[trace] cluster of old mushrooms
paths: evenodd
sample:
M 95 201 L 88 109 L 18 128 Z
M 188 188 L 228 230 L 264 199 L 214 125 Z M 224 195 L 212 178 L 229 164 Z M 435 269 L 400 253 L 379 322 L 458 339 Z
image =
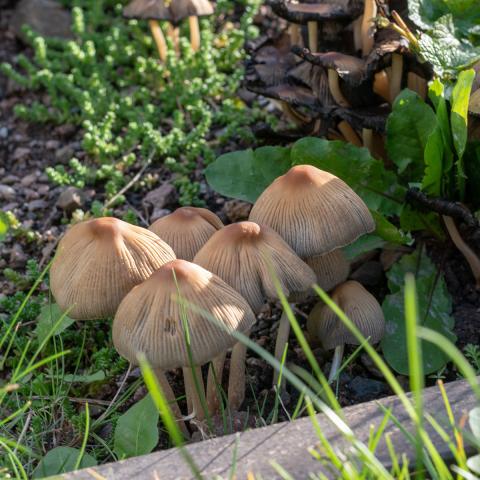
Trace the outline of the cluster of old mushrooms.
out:
M 168 25 L 168 33 L 177 54 L 179 50 L 179 24 L 184 20 L 188 18 L 189 23 L 191 48 L 195 51 L 199 50 L 201 41 L 200 31 L 198 17 L 211 15 L 214 11 L 213 6 L 208 0 L 134 0 L 124 8 L 123 14 L 127 18 L 132 18 L 142 20 L 147 20 L 161 60 L 165 62 L 167 58 L 167 54 L 168 50 L 165 36 L 161 27 L 158 21 L 165 21 Z
M 421 62 L 411 52 L 409 42 L 416 42 L 415 38 L 401 17 L 395 11 L 389 12 L 388 1 L 363 0 L 321 1 L 269 0 L 269 4 L 274 12 L 287 23 L 282 35 L 275 38 L 264 37 L 251 46 L 252 52 L 251 58 L 247 65 L 246 86 L 249 90 L 270 98 L 277 102 L 286 116 L 298 126 L 299 134 L 323 136 L 330 139 L 347 141 L 358 146 L 366 146 L 377 157 L 384 157 L 384 135 L 386 119 L 393 103 L 402 88 L 408 87 L 425 98 L 427 90 L 427 82 L 432 76 L 431 65 Z M 376 28 L 381 24 L 386 28 Z
M 232 335 L 236 331 L 248 335 L 256 320 L 255 316 L 267 300 L 278 299 L 276 281 L 292 303 L 313 295 L 312 285 L 316 283 L 332 293 L 332 297 L 371 342 L 378 342 L 383 335 L 384 319 L 379 304 L 358 282 L 347 281 L 349 265 L 341 249 L 375 228 L 371 214 L 361 199 L 339 178 L 309 165 L 298 165 L 274 181 L 262 194 L 253 207 L 249 220 L 225 226 L 215 214 L 203 208 L 183 207 L 158 220 L 146 229 L 109 217 L 85 221 L 70 228 L 60 242 L 51 270 L 51 290 L 59 306 L 74 319 L 85 320 L 113 317 L 113 343 L 120 354 L 134 365 L 142 353 L 154 368 L 159 381 L 186 433 L 179 405 L 165 374 L 168 370 L 183 368 L 188 413 L 201 420 L 205 414 L 202 405 L 207 405 L 209 414 L 215 414 L 221 406 L 223 370 L 227 352 L 231 349 L 227 396 L 229 409 L 239 409 L 245 397 L 245 346 Z M 310 338 L 318 340 L 327 349 L 336 348 L 331 376 L 333 380 L 340 363 L 344 344 L 356 341 L 326 305 L 319 304 L 313 310 L 307 323 Z M 280 359 L 288 341 L 289 323 L 287 316 L 282 315 L 276 339 L 275 356 Z M 210 363 L 205 386 L 201 366 Z

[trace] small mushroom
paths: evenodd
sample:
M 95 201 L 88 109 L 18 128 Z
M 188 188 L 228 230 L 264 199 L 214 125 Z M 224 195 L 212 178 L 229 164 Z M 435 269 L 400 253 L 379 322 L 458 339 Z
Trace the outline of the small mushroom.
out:
M 329 173 L 308 165 L 299 165 L 293 167 L 284 175 L 277 178 L 259 197 L 252 208 L 249 220 L 273 228 L 293 249 L 302 258 L 308 258 L 326 254 L 351 243 L 361 236 L 374 230 L 375 223 L 367 207 L 359 196 L 346 184 L 340 179 Z M 284 314 L 281 319 L 279 328 L 282 332 L 282 338 L 288 338 L 289 324 L 288 317 Z M 276 349 L 276 358 L 280 360 L 282 350 L 279 345 Z
M 370 343 L 375 344 L 381 341 L 384 334 L 385 326 L 385 321 L 382 309 L 377 300 L 359 283 L 355 281 L 347 281 L 336 288 L 331 295 L 332 300 L 338 305 L 361 332 L 364 337 L 368 338 Z M 345 344 L 359 345 L 357 338 L 353 335 L 331 309 L 321 301 L 315 306 L 310 315 L 307 324 L 310 336 L 319 340 L 325 350 L 335 349 L 328 381 L 332 382 L 336 377 L 342 361 Z
M 361 26 L 361 32 L 362 54 L 363 56 L 367 56 L 373 48 L 374 42 L 374 23 L 373 21 L 377 14 L 377 5 L 375 0 L 364 0 L 364 11 Z
M 223 224 L 217 215 L 204 208 L 186 207 L 180 207 L 171 214 L 161 218 L 154 222 L 149 229 L 171 246 L 177 257 L 188 261 L 192 261 L 195 255 L 215 232 L 223 227 Z
M 230 286 L 217 276 L 199 266 L 184 260 L 174 260 L 161 267 L 147 280 L 133 289 L 124 299 L 119 307 L 113 323 L 113 343 L 120 354 L 132 363 L 136 363 L 138 354 L 142 353 L 156 370 L 157 375 L 162 378 L 167 370 L 183 367 L 185 387 L 189 412 L 193 409 L 197 419 L 203 419 L 202 396 L 204 397 L 204 386 L 199 367 L 234 345 L 236 341 L 231 332 L 236 331 L 247 333 L 255 322 L 255 317 L 245 299 Z M 211 314 L 215 322 L 184 304 L 183 300 Z M 200 392 L 197 392 L 193 379 L 192 367 L 196 369 L 197 377 L 200 382 Z M 190 352 L 187 344 L 186 323 L 190 342 Z M 169 394 L 171 403 L 175 401 L 173 394 Z
M 148 230 L 111 217 L 105 217 L 78 223 L 68 230 L 60 242 L 50 272 L 50 284 L 53 296 L 61 309 L 69 312 L 70 317 L 80 320 L 99 319 L 113 316 L 124 296 L 136 285 L 142 282 L 161 266 L 176 258 L 173 250 L 156 235 Z
M 401 89 L 403 73 L 403 56 L 398 53 L 392 53 L 392 60 L 391 73 L 389 77 L 390 91 L 390 103 L 393 104 Z
M 282 289 L 288 297 L 292 293 L 301 295 L 308 291 L 315 281 L 314 273 L 295 253 L 292 249 L 275 231 L 268 227 L 245 221 L 229 225 L 220 230 L 213 235 L 195 257 L 194 262 L 219 276 L 243 296 L 247 301 L 254 312 L 258 313 L 268 298 L 273 299 L 278 298 L 272 274 L 278 279 Z M 238 342 L 232 353 L 228 392 L 229 405 L 233 410 L 238 409 L 243 401 L 245 392 L 245 346 Z M 213 372 L 210 372 L 207 388 L 207 396 L 212 404 L 216 404 L 216 391 Z M 286 339 L 280 327 L 277 336 L 277 344 L 283 353 L 284 346 L 288 339 L 288 329 Z M 221 380 L 224 356 L 215 365 L 215 376 Z

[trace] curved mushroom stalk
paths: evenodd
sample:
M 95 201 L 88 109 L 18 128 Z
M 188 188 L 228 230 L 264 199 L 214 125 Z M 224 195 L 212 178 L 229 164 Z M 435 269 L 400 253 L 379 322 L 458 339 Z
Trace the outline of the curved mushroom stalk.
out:
M 214 358 L 210 365 L 207 380 L 207 392 L 206 394 L 208 411 L 212 415 L 220 411 L 220 406 L 222 402 L 221 393 L 222 395 L 222 379 L 224 364 L 226 356 L 226 351 Z
M 330 68 L 328 70 L 328 82 L 331 94 L 337 104 L 345 108 L 349 108 L 350 106 L 349 102 L 346 99 L 341 91 L 339 83 L 339 75 L 334 69 Z
M 290 23 L 288 30 L 289 32 L 291 45 L 302 45 L 303 41 L 302 41 L 300 25 L 295 23 Z
M 190 36 L 192 50 L 196 52 L 200 49 L 201 39 L 199 24 L 198 17 L 194 16 L 189 16 L 189 20 Z
M 362 146 L 362 142 L 361 140 L 355 131 L 349 123 L 343 120 L 342 120 L 337 126 L 339 130 L 348 142 L 356 146 L 360 147 Z
M 281 362 L 285 350 L 285 346 L 288 342 L 289 335 L 290 331 L 290 322 L 288 316 L 284 310 L 280 319 L 276 338 L 274 354 L 276 359 Z M 272 384 L 275 386 L 278 382 L 279 374 L 275 369 Z M 286 380 L 282 379 L 282 383 L 280 389 L 283 390 L 285 389 L 285 381 Z M 294 306 L 293 304 L 290 304 L 290 308 L 293 310 Z
M 458 230 L 452 217 L 447 216 L 443 216 L 443 219 L 449 234 L 453 242 L 458 249 L 462 254 L 468 263 L 470 267 L 476 282 L 476 286 L 480 288 L 480 260 L 473 250 L 468 246 L 462 238 Z
M 228 401 L 231 412 L 238 411 L 239 410 L 245 398 L 246 377 L 245 366 L 246 353 L 247 349 L 246 345 L 239 341 L 233 348 L 231 357 L 228 388 Z
M 188 367 L 183 367 L 183 372 L 188 411 L 189 415 L 194 415 L 196 419 L 200 421 L 205 419 L 206 414 L 204 405 L 206 405 L 204 384 L 201 369 L 198 365 L 192 368 Z
M 309 50 L 313 53 L 317 52 L 318 50 L 318 23 L 315 21 L 309 21 L 308 24 L 308 32 Z
M 152 19 L 148 21 L 151 32 L 158 50 L 159 56 L 162 62 L 166 62 L 167 58 L 167 44 L 162 30 L 157 20 Z
M 185 438 L 189 438 L 190 434 L 185 424 L 181 411 L 174 393 L 163 370 L 159 368 L 153 368 L 154 372 L 159 383 L 162 391 L 172 411 Z
M 403 71 L 403 56 L 397 53 L 392 53 L 392 63 L 390 81 L 390 103 L 393 104 L 396 98 L 401 91 L 401 87 Z
M 367 148 L 371 152 L 372 152 L 373 146 L 373 130 L 371 129 L 363 128 L 362 131 L 362 138 L 363 146 Z
M 177 54 L 178 57 L 180 53 L 179 36 L 179 27 L 174 25 L 170 23 L 168 23 L 168 36 L 169 36 L 171 40 L 176 54 Z
M 414 91 L 424 100 L 426 99 L 428 88 L 426 80 L 413 72 L 408 72 L 407 85 L 409 89 Z
M 377 5 L 375 0 L 365 0 L 364 6 L 364 10 L 361 27 L 362 51 L 362 56 L 367 56 L 373 48 L 374 42 L 374 30 L 372 20 L 377 14 Z
M 328 383 L 332 383 L 336 378 L 338 372 L 341 366 L 343 358 L 344 350 L 344 344 L 341 344 L 335 348 L 330 371 L 328 379 Z
M 386 70 L 382 70 L 374 74 L 373 90 L 374 92 L 388 102 L 390 101 L 390 88 L 388 76 Z

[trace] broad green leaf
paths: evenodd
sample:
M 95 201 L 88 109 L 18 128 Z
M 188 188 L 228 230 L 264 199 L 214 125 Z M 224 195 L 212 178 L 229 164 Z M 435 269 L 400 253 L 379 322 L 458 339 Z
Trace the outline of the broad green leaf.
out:
M 385 335 L 382 341 L 382 347 L 385 359 L 393 369 L 399 373 L 407 375 L 409 371 L 406 341 L 404 300 L 404 280 L 406 272 L 415 274 L 416 278 L 419 318 L 419 323 L 440 333 L 450 340 L 456 339 L 453 333 L 454 320 L 451 315 L 452 307 L 452 301 L 448 291 L 442 274 L 438 272 L 435 266 L 425 253 L 418 250 L 413 253 L 402 257 L 400 261 L 392 267 L 387 274 L 388 282 L 391 293 L 385 299 L 382 306 L 386 321 L 386 328 Z M 423 341 L 422 345 L 424 374 L 429 374 L 437 371 L 443 367 L 448 360 L 444 353 L 431 343 Z
M 409 243 L 412 239 L 407 235 L 406 235 L 382 215 L 374 211 L 370 211 L 375 221 L 376 225 L 376 229 L 374 234 L 381 238 L 390 243 L 398 244 L 402 244 Z
M 253 203 L 268 185 L 275 179 L 286 172 L 291 166 L 290 149 L 282 147 L 262 147 L 255 150 L 247 150 L 228 153 L 221 156 L 208 166 L 205 171 L 205 175 L 209 184 L 214 190 L 223 195 L 239 199 Z
M 400 227 L 403 231 L 410 232 L 423 230 L 427 230 L 438 238 L 443 239 L 444 237 L 444 230 L 440 222 L 439 215 L 434 212 L 422 212 L 418 210 L 414 210 L 410 205 L 407 204 L 403 206 L 400 216 Z
M 387 136 L 386 147 L 389 156 L 398 168 L 398 172 L 404 175 L 408 181 L 420 181 L 423 177 L 425 167 L 424 158 L 425 149 L 430 136 L 437 126 L 437 120 L 434 111 L 413 91 L 405 89 L 397 97 L 387 121 Z
M 400 210 L 405 190 L 398 185 L 395 173 L 385 169 L 383 163 L 373 158 L 367 149 L 358 147 L 341 141 L 330 141 L 314 137 L 308 137 L 297 141 L 292 147 L 291 156 L 293 165 L 309 164 L 333 174 L 345 181 L 363 200 L 370 209 L 389 215 L 397 214 Z
M 442 191 L 442 183 L 444 170 L 443 168 L 444 148 L 443 139 L 440 127 L 437 124 L 437 126 L 428 138 L 424 154 L 425 171 L 422 182 L 422 189 L 429 195 L 437 197 L 441 195 Z
M 66 447 L 61 446 L 52 449 L 42 458 L 33 473 L 33 479 L 42 478 L 73 471 L 75 467 L 78 458 L 80 454 L 80 450 L 76 448 Z M 90 455 L 84 454 L 80 463 L 79 469 L 96 466 L 98 461 Z
M 348 261 L 352 261 L 356 257 L 364 253 L 369 252 L 376 249 L 381 248 L 387 243 L 384 239 L 379 236 L 372 234 L 366 234 L 361 237 L 351 244 L 347 246 L 342 249 Z
M 125 458 L 149 453 L 157 446 L 159 439 L 158 426 L 159 414 L 157 409 L 152 400 L 151 396 L 148 395 L 131 407 L 118 419 L 114 435 L 114 452 L 121 458 Z
M 6 236 L 9 229 L 9 224 L 8 219 L 5 213 L 1 211 L 0 212 L 0 242 L 3 241 Z
M 38 342 L 42 343 L 44 339 L 48 336 L 60 318 L 63 314 L 56 303 L 43 306 L 37 320 L 38 320 L 37 326 L 35 332 Z M 52 335 L 58 335 L 75 322 L 66 314 L 56 328 Z

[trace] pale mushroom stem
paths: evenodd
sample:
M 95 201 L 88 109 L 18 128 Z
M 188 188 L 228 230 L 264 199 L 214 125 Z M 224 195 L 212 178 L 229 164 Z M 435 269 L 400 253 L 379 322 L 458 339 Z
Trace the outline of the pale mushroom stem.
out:
M 187 405 L 189 405 L 189 415 L 195 412 L 195 418 L 198 420 L 202 420 L 206 417 L 202 403 L 201 396 L 205 397 L 204 385 L 202 375 L 201 369 L 198 365 L 192 368 L 184 366 L 183 371 L 185 387 L 185 391 L 187 399 Z M 195 374 L 198 380 L 198 390 L 193 374 L 193 369 L 195 370 Z
M 312 53 L 314 53 L 318 51 L 318 25 L 316 21 L 309 21 L 308 24 L 308 34 L 309 48 Z
M 401 54 L 393 53 L 392 56 L 392 65 L 390 81 L 390 103 L 393 104 L 396 98 L 401 90 L 401 86 L 403 70 L 403 58 Z
M 373 145 L 373 133 L 372 129 L 363 128 L 362 130 L 362 134 L 363 146 L 369 149 L 369 151 L 372 151 Z
M 414 91 L 424 100 L 426 99 L 427 93 L 428 88 L 426 80 L 413 72 L 408 72 L 407 85 L 409 89 Z
M 284 310 L 280 319 L 279 324 L 276 340 L 275 347 L 275 357 L 280 363 L 284 353 L 285 346 L 288 341 L 290 330 L 290 323 L 287 315 Z M 276 386 L 278 381 L 279 373 L 275 369 L 273 377 L 273 386 Z M 282 381 L 281 389 L 284 390 L 285 388 L 285 380 Z M 294 306 L 295 305 L 291 304 L 290 306 L 293 310 Z
M 169 383 L 164 371 L 162 369 L 156 368 L 154 372 L 159 383 L 163 393 L 174 415 L 177 420 L 179 427 L 186 438 L 190 438 L 190 434 L 183 419 L 181 411 L 174 393 Z
M 310 119 L 298 112 L 293 109 L 287 102 L 283 101 L 279 101 L 280 106 L 283 112 L 287 118 L 297 125 L 302 125 L 309 122 Z
M 191 45 L 194 52 L 198 51 L 200 47 L 201 40 L 199 24 L 198 17 L 196 16 L 189 16 L 189 23 L 190 33 Z
M 353 35 L 354 47 L 355 51 L 360 51 L 362 48 L 362 28 L 363 16 L 360 16 L 360 17 L 353 21 L 352 23 Z
M 289 26 L 289 30 L 290 40 L 291 45 L 299 45 L 302 43 L 301 40 L 300 27 L 299 25 L 295 23 L 291 23 Z
M 344 121 L 340 121 L 337 127 L 338 127 L 339 130 L 348 142 L 356 146 L 360 147 L 362 146 L 362 142 L 360 138 L 355 131 L 348 122 Z
M 228 395 L 228 400 L 231 412 L 238 411 L 245 398 L 245 361 L 247 348 L 246 345 L 241 342 L 237 342 L 232 351 L 229 374 Z
M 336 103 L 342 107 L 346 108 L 350 107 L 350 105 L 343 95 L 340 89 L 338 73 L 333 69 L 328 69 L 328 81 L 330 92 Z
M 480 260 L 473 250 L 468 246 L 462 238 L 458 230 L 452 217 L 447 216 L 443 216 L 443 219 L 449 234 L 454 244 L 464 257 L 468 263 L 475 279 L 477 287 L 480 287 Z
M 344 351 L 344 344 L 337 346 L 334 351 L 334 355 L 332 359 L 332 363 L 328 379 L 328 383 L 330 383 L 334 381 L 336 377 L 337 373 L 340 368 L 342 362 Z
M 175 52 L 178 56 L 180 52 L 179 43 L 179 28 L 169 23 L 168 26 L 168 35 L 170 38 L 174 47 Z
M 208 410 L 210 414 L 215 414 L 220 410 L 221 400 L 222 377 L 224 364 L 226 356 L 226 352 L 224 352 L 212 360 L 209 370 L 207 380 L 207 394 L 206 392 Z
M 374 74 L 373 92 L 378 95 L 388 102 L 390 101 L 390 92 L 389 79 L 386 70 L 382 70 Z
M 361 28 L 362 48 L 362 55 L 367 56 L 372 49 L 374 44 L 373 25 L 372 20 L 377 14 L 377 6 L 375 0 L 365 0 L 364 5 L 364 11 L 363 15 Z
M 167 46 L 165 38 L 160 26 L 157 20 L 150 19 L 149 22 L 149 26 L 153 37 L 156 44 L 159 55 L 162 62 L 165 62 L 167 58 Z

